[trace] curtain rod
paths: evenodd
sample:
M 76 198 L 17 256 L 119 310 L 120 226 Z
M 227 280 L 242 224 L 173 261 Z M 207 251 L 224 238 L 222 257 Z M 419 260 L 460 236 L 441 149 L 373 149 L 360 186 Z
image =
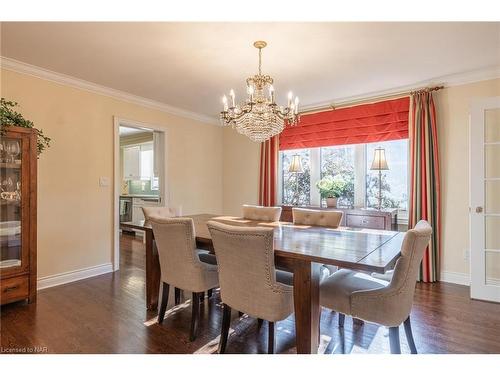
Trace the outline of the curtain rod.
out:
M 369 97 L 362 99 L 354 100 L 350 101 L 342 102 L 336 105 L 333 103 L 329 105 L 310 109 L 299 113 L 302 114 L 309 114 L 349 107 L 362 104 L 370 104 L 378 102 L 384 100 L 395 99 L 404 97 L 424 92 L 429 92 L 441 90 L 445 87 L 441 84 L 440 86 L 426 87 L 414 90 L 408 91 L 396 92 L 391 94 Z

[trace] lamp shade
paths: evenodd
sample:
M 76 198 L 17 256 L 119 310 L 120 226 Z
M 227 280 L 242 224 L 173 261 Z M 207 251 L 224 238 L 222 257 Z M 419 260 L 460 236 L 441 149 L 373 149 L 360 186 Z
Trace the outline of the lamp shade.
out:
M 297 154 L 293 156 L 289 169 L 289 172 L 292 173 L 303 173 L 303 169 L 300 155 Z
M 389 170 L 385 155 L 385 149 L 381 148 L 376 148 L 374 151 L 374 156 L 372 164 L 370 169 L 373 170 Z

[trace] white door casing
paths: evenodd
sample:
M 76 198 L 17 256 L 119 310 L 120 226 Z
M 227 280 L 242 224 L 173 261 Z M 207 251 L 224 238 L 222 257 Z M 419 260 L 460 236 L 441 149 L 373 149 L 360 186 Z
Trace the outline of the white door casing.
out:
M 168 143 L 167 130 L 166 126 L 162 126 L 121 118 L 114 116 L 114 171 L 113 228 L 113 249 L 112 253 L 113 271 L 119 270 L 119 258 L 120 254 L 119 247 L 120 234 L 119 213 L 119 202 L 121 186 L 120 155 L 120 141 L 119 130 L 120 126 L 125 126 L 135 128 L 143 128 L 162 133 L 161 142 L 164 144 L 160 151 L 160 160 L 162 160 L 162 166 L 159 178 L 160 192 L 159 198 L 160 198 L 159 204 L 163 206 L 169 206 L 168 171 L 167 148 Z

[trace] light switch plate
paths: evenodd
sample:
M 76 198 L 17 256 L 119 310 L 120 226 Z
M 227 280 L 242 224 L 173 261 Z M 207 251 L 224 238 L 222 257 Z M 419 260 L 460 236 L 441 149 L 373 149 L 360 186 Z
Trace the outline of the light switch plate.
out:
M 110 185 L 109 177 L 100 177 L 99 180 L 99 186 L 102 187 L 106 187 Z

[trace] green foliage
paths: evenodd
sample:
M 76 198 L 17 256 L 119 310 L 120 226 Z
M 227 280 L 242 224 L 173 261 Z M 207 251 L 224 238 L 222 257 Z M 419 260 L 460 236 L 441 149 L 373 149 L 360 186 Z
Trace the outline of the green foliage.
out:
M 39 156 L 46 148 L 50 147 L 50 143 L 51 139 L 43 134 L 42 130 L 35 128 L 33 122 L 24 118 L 20 113 L 16 112 L 14 108 L 18 107 L 18 102 L 8 101 L 1 97 L 0 102 L 0 135 L 4 135 L 7 130 L 9 126 L 15 126 L 32 129 L 36 130 L 37 134 L 37 151 Z
M 401 208 L 402 201 L 394 198 L 391 194 L 391 187 L 387 180 L 385 174 L 382 174 L 381 185 L 381 194 L 382 192 L 381 207 L 384 208 Z M 378 208 L 379 186 L 379 180 L 378 175 L 368 175 L 366 189 L 367 187 L 367 194 L 368 198 L 366 203 L 368 207 Z
M 334 177 L 330 176 L 326 176 L 317 182 L 316 186 L 319 190 L 320 194 L 322 198 L 327 198 L 334 197 L 338 198 L 342 196 L 348 186 L 348 184 L 341 175 L 337 175 Z
M 335 147 L 329 147 L 321 148 L 321 177 L 330 176 L 341 176 L 346 183 L 346 185 L 340 197 L 338 197 L 338 205 L 344 207 L 354 207 L 354 187 L 355 183 L 354 160 L 354 150 L 352 146 L 342 147 L 333 146 Z M 322 198 L 327 198 L 323 196 Z

